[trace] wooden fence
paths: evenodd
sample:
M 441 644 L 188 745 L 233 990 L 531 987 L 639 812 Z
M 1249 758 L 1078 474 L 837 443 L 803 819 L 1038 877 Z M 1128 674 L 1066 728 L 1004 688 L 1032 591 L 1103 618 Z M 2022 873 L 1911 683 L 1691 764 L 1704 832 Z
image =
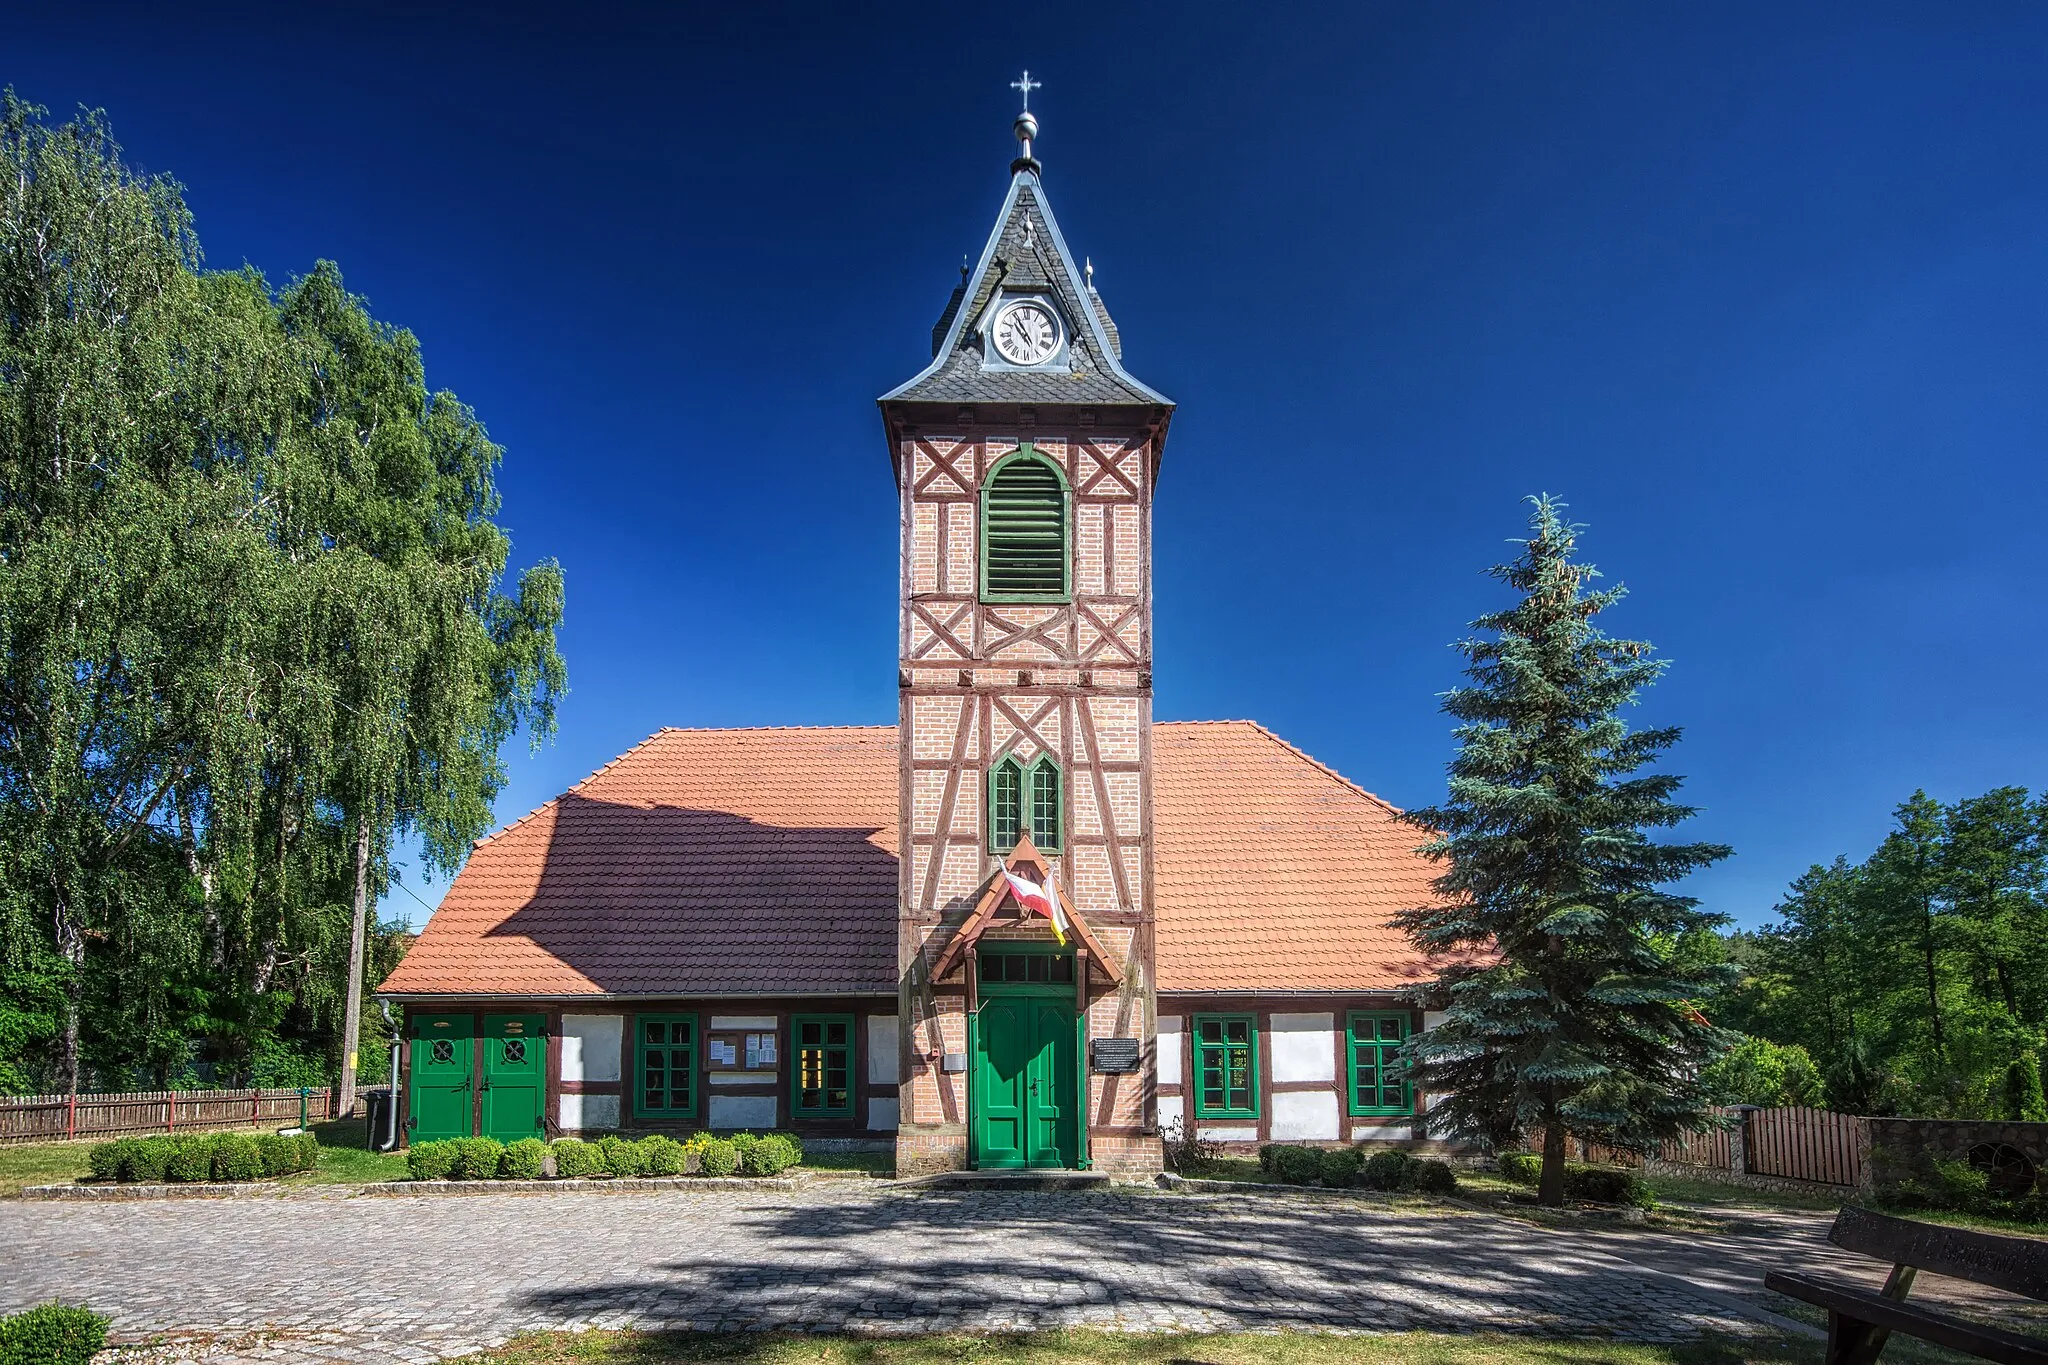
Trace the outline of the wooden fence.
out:
M 1667 1141 L 1662 1144 L 1661 1158 L 1667 1162 L 1727 1170 L 1733 1169 L 1733 1156 L 1730 1130 L 1724 1126 L 1689 1134 L 1679 1139 Z
M 1857 1186 L 1862 1182 L 1860 1118 L 1831 1111 L 1798 1107 L 1754 1109 L 1745 1115 L 1744 1140 L 1747 1173 L 1834 1185 Z
M 81 1138 L 99 1138 L 180 1131 L 185 1129 L 212 1130 L 243 1127 L 284 1127 L 298 1124 L 302 1092 L 293 1088 L 267 1089 L 0 1097 L 0 1145 Z M 323 1087 L 305 1096 L 307 1120 L 320 1121 L 329 1118 L 333 1094 Z

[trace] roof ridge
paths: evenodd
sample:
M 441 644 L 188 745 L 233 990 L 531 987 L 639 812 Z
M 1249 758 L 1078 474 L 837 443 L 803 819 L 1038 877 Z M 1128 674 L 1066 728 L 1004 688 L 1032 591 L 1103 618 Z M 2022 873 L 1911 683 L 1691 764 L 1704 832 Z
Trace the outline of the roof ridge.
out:
M 662 734 L 711 734 L 756 733 L 771 731 L 821 732 L 863 730 L 894 730 L 898 728 L 895 723 L 883 724 L 764 725 L 752 726 L 663 726 L 650 740 Z

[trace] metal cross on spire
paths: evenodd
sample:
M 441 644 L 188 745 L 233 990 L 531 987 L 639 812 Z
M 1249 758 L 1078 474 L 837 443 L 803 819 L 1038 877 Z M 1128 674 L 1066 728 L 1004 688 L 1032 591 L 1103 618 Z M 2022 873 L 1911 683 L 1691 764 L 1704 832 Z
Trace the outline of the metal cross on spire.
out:
M 1019 90 L 1022 94 L 1023 106 L 1023 111 L 1028 112 L 1030 91 L 1034 89 L 1042 88 L 1042 82 L 1032 81 L 1028 69 L 1023 72 L 1021 79 L 1010 83 L 1010 88 Z

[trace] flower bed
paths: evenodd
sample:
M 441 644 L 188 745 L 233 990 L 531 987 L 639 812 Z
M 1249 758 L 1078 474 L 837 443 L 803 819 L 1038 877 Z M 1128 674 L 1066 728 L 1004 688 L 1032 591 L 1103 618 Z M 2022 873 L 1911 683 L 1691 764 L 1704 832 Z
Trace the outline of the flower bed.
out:
M 413 1181 L 459 1181 L 714 1176 L 774 1176 L 802 1162 L 802 1141 L 789 1133 L 738 1134 L 726 1139 L 699 1132 L 683 1142 L 660 1134 L 633 1141 L 613 1135 L 593 1142 L 566 1137 L 547 1144 L 536 1138 L 521 1139 L 507 1145 L 488 1138 L 461 1138 L 415 1144 L 406 1153 L 409 1175 Z
M 87 1159 L 91 1180 L 126 1183 L 231 1183 L 270 1179 L 313 1169 L 321 1153 L 317 1139 L 309 1131 L 290 1135 L 227 1133 L 128 1137 L 93 1145 Z

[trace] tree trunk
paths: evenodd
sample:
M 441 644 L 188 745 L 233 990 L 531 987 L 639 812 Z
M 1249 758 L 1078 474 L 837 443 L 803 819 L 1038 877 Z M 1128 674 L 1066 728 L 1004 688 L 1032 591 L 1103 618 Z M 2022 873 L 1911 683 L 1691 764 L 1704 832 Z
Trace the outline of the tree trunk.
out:
M 367 887 L 371 831 L 367 810 L 358 814 L 355 853 L 355 876 L 352 924 L 347 974 L 339 1093 L 337 1099 L 336 1118 L 351 1114 L 356 1099 L 357 1047 L 360 1028 L 367 916 Z
M 1564 1182 L 1566 1155 L 1566 1135 L 1564 1127 L 1553 1119 L 1545 1128 L 1542 1164 L 1538 1191 L 1539 1203 L 1551 1207 L 1561 1207 L 1564 1203 Z

